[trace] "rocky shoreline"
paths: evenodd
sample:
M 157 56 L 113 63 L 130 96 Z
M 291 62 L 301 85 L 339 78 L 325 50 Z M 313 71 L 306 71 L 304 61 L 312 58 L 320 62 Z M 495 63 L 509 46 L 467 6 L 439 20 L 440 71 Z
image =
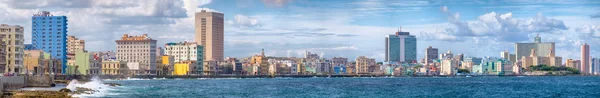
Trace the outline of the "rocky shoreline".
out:
M 4 96 L 1 97 L 6 98 L 72 98 L 72 97 L 69 93 L 65 92 L 57 91 L 9 91 L 11 92 L 7 92 Z
M 33 91 L 23 90 L 9 91 L 3 94 L 2 98 L 73 98 L 72 94 L 73 95 L 86 94 L 92 94 L 100 92 L 98 91 L 100 90 L 95 90 L 91 88 L 79 87 L 75 87 L 75 90 L 72 90 L 67 88 L 63 88 L 57 91 L 45 90 L 31 90 Z M 102 83 L 111 87 L 121 86 L 121 84 L 115 83 Z M 67 84 L 70 81 L 66 81 Z

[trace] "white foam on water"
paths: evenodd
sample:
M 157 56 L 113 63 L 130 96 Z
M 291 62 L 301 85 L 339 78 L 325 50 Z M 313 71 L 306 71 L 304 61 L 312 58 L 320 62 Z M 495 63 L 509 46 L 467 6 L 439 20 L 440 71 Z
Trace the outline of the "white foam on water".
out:
M 77 87 L 87 88 L 97 91 L 90 94 L 75 94 L 71 96 L 76 97 L 100 97 L 108 95 L 109 91 L 115 89 L 115 87 L 112 87 L 103 83 L 103 82 L 99 77 L 95 76 L 89 82 L 81 83 L 80 82 L 76 80 L 72 80 L 66 87 L 68 89 L 75 91 Z

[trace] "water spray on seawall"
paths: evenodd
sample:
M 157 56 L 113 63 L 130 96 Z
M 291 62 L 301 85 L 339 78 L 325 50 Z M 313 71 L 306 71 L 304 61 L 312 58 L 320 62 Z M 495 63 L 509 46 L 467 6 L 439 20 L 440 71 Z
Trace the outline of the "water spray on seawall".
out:
M 76 97 L 79 96 L 79 97 L 92 96 L 102 96 L 106 93 L 107 93 L 110 88 L 111 90 L 111 87 L 103 83 L 103 82 L 98 76 L 94 76 L 89 82 L 80 82 L 76 80 L 72 80 L 66 87 L 68 89 L 72 91 L 77 92 L 79 90 L 83 90 L 88 89 L 92 91 L 82 91 L 87 93 L 82 93 L 78 94 L 76 93 L 72 96 Z

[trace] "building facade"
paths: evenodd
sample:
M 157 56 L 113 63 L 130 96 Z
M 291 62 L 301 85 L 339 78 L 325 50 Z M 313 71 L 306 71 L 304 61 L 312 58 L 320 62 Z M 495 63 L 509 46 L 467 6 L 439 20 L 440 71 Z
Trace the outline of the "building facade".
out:
M 599 75 L 600 73 L 600 58 L 592 58 L 591 61 L 591 73 L 593 73 L 595 75 Z
M 552 53 L 553 56 L 555 52 L 555 43 L 553 42 L 541 42 L 541 37 L 537 36 L 536 35 L 534 42 L 532 43 L 515 43 L 515 51 L 516 59 L 520 60 L 523 56 L 524 57 L 530 56 L 531 52 L 531 49 L 534 49 L 536 52 L 535 56 L 537 56 L 541 57 L 546 56 L 551 53 Z M 527 66 L 529 65 L 525 65 L 523 66 Z
M 425 53 L 426 51 L 425 60 L 426 60 L 425 63 L 428 64 L 433 62 L 433 61 L 438 59 L 438 49 L 436 48 L 432 48 L 434 47 L 430 46 L 426 49 Z
M 22 26 L 16 25 L 11 26 L 11 25 L 4 24 L 0 24 L 0 36 L 4 36 L 3 40 L 5 45 L 6 54 L 5 59 L 7 66 L 4 70 L 4 72 L 11 73 L 19 73 L 23 74 L 23 69 L 24 39 L 24 30 Z
M 205 57 L 202 57 L 206 60 L 216 61 L 220 61 L 224 60 L 224 17 L 223 13 L 213 12 L 208 12 L 205 10 L 203 10 L 200 12 L 195 13 L 195 41 L 200 45 L 204 46 Z
M 40 66 L 43 65 L 44 56 L 44 52 L 41 50 L 25 50 L 24 53 L 24 66 L 26 69 L 26 73 L 29 75 L 39 75 L 43 73 L 44 66 Z
M 127 62 L 123 61 L 109 60 L 104 60 L 106 61 L 102 61 L 101 74 L 104 75 L 127 75 Z
M 63 63 L 63 69 L 66 69 L 67 47 L 67 42 L 66 44 L 68 32 L 67 27 L 68 23 L 67 16 L 54 16 L 47 11 L 43 11 L 32 16 L 32 43 L 34 48 L 42 50 L 51 54 L 51 57 L 61 60 Z
M 579 69 L 581 65 L 581 61 L 580 60 L 568 59 L 567 58 L 565 65 L 567 67 L 574 68 L 580 70 L 581 73 L 581 70 Z
M 156 43 L 157 41 L 151 38 L 146 34 L 144 34 L 140 36 L 129 36 L 128 34 L 124 34 L 120 40 L 116 40 L 117 46 L 116 56 L 118 61 L 124 61 L 128 62 L 128 65 L 133 65 L 131 66 L 127 66 L 131 69 L 140 69 L 136 71 L 138 73 L 130 73 L 133 74 L 153 74 L 155 73 L 157 56 L 156 55 Z M 135 67 L 139 67 L 140 68 L 135 68 Z
M 440 75 L 455 75 L 457 73 L 458 69 L 458 63 L 460 63 L 456 60 L 451 58 L 447 58 L 441 61 L 440 71 Z
M 415 36 L 410 34 L 409 32 L 401 32 L 399 31 L 395 33 L 397 34 L 386 36 L 385 41 L 385 61 L 388 62 L 416 62 L 417 60 L 417 55 L 416 57 L 417 51 L 416 47 L 417 45 L 417 41 Z
M 203 46 L 199 45 L 195 42 L 181 42 L 177 43 L 169 43 L 165 44 L 165 55 L 170 56 L 172 56 L 174 60 L 174 62 L 189 61 L 194 61 L 194 64 L 197 64 L 192 66 L 198 69 L 191 69 L 189 70 L 203 71 L 202 67 L 204 61 Z
M 369 67 L 372 66 L 376 65 L 375 59 L 371 58 L 367 58 L 366 56 L 358 56 L 360 57 L 356 58 L 355 63 L 356 63 L 355 68 L 356 71 L 355 72 L 359 74 L 364 74 L 369 73 Z
M 5 73 L 5 69 L 6 69 L 8 65 L 7 64 L 7 59 L 6 57 L 8 56 L 6 52 L 7 48 L 4 47 L 7 47 L 5 42 L 4 41 L 6 36 L 4 34 L 0 34 L 0 73 Z
M 77 38 L 73 36 L 67 36 L 67 53 L 71 54 L 76 52 L 80 50 L 84 50 L 85 52 L 85 41 Z
M 556 53 L 551 52 L 546 55 L 548 56 L 538 56 L 536 55 L 537 53 L 536 49 L 531 49 L 530 56 L 526 57 L 522 57 L 521 59 L 522 63 L 522 67 L 526 68 L 530 66 L 541 65 L 558 66 L 562 66 L 562 57 L 558 57 L 554 55 Z M 546 51 L 553 51 L 552 48 L 549 50 Z
M 586 43 L 585 43 L 581 45 L 581 64 L 580 68 L 579 68 L 582 74 L 592 74 L 592 72 L 590 66 L 590 51 L 589 47 L 590 48 L 588 44 Z

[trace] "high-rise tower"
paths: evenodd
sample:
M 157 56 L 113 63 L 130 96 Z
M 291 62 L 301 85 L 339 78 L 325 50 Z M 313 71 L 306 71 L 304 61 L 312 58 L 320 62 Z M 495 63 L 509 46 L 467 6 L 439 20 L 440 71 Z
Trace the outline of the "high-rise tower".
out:
M 195 13 L 195 41 L 200 45 L 204 46 L 205 60 L 207 60 L 220 61 L 224 59 L 224 17 L 223 13 L 213 12 L 208 12 L 205 10 L 203 10 L 200 12 Z
M 585 43 L 581 45 L 581 64 L 580 68 L 579 68 L 582 74 L 589 74 L 591 73 L 590 68 L 590 60 L 589 45 L 586 43 Z
M 66 63 L 67 53 L 67 37 L 68 33 L 67 29 L 68 21 L 66 16 L 53 16 L 50 12 L 46 11 L 42 11 L 32 16 L 32 44 L 35 49 L 45 50 L 43 51 L 50 53 L 51 57 L 62 61 L 62 73 L 64 74 L 67 67 Z

